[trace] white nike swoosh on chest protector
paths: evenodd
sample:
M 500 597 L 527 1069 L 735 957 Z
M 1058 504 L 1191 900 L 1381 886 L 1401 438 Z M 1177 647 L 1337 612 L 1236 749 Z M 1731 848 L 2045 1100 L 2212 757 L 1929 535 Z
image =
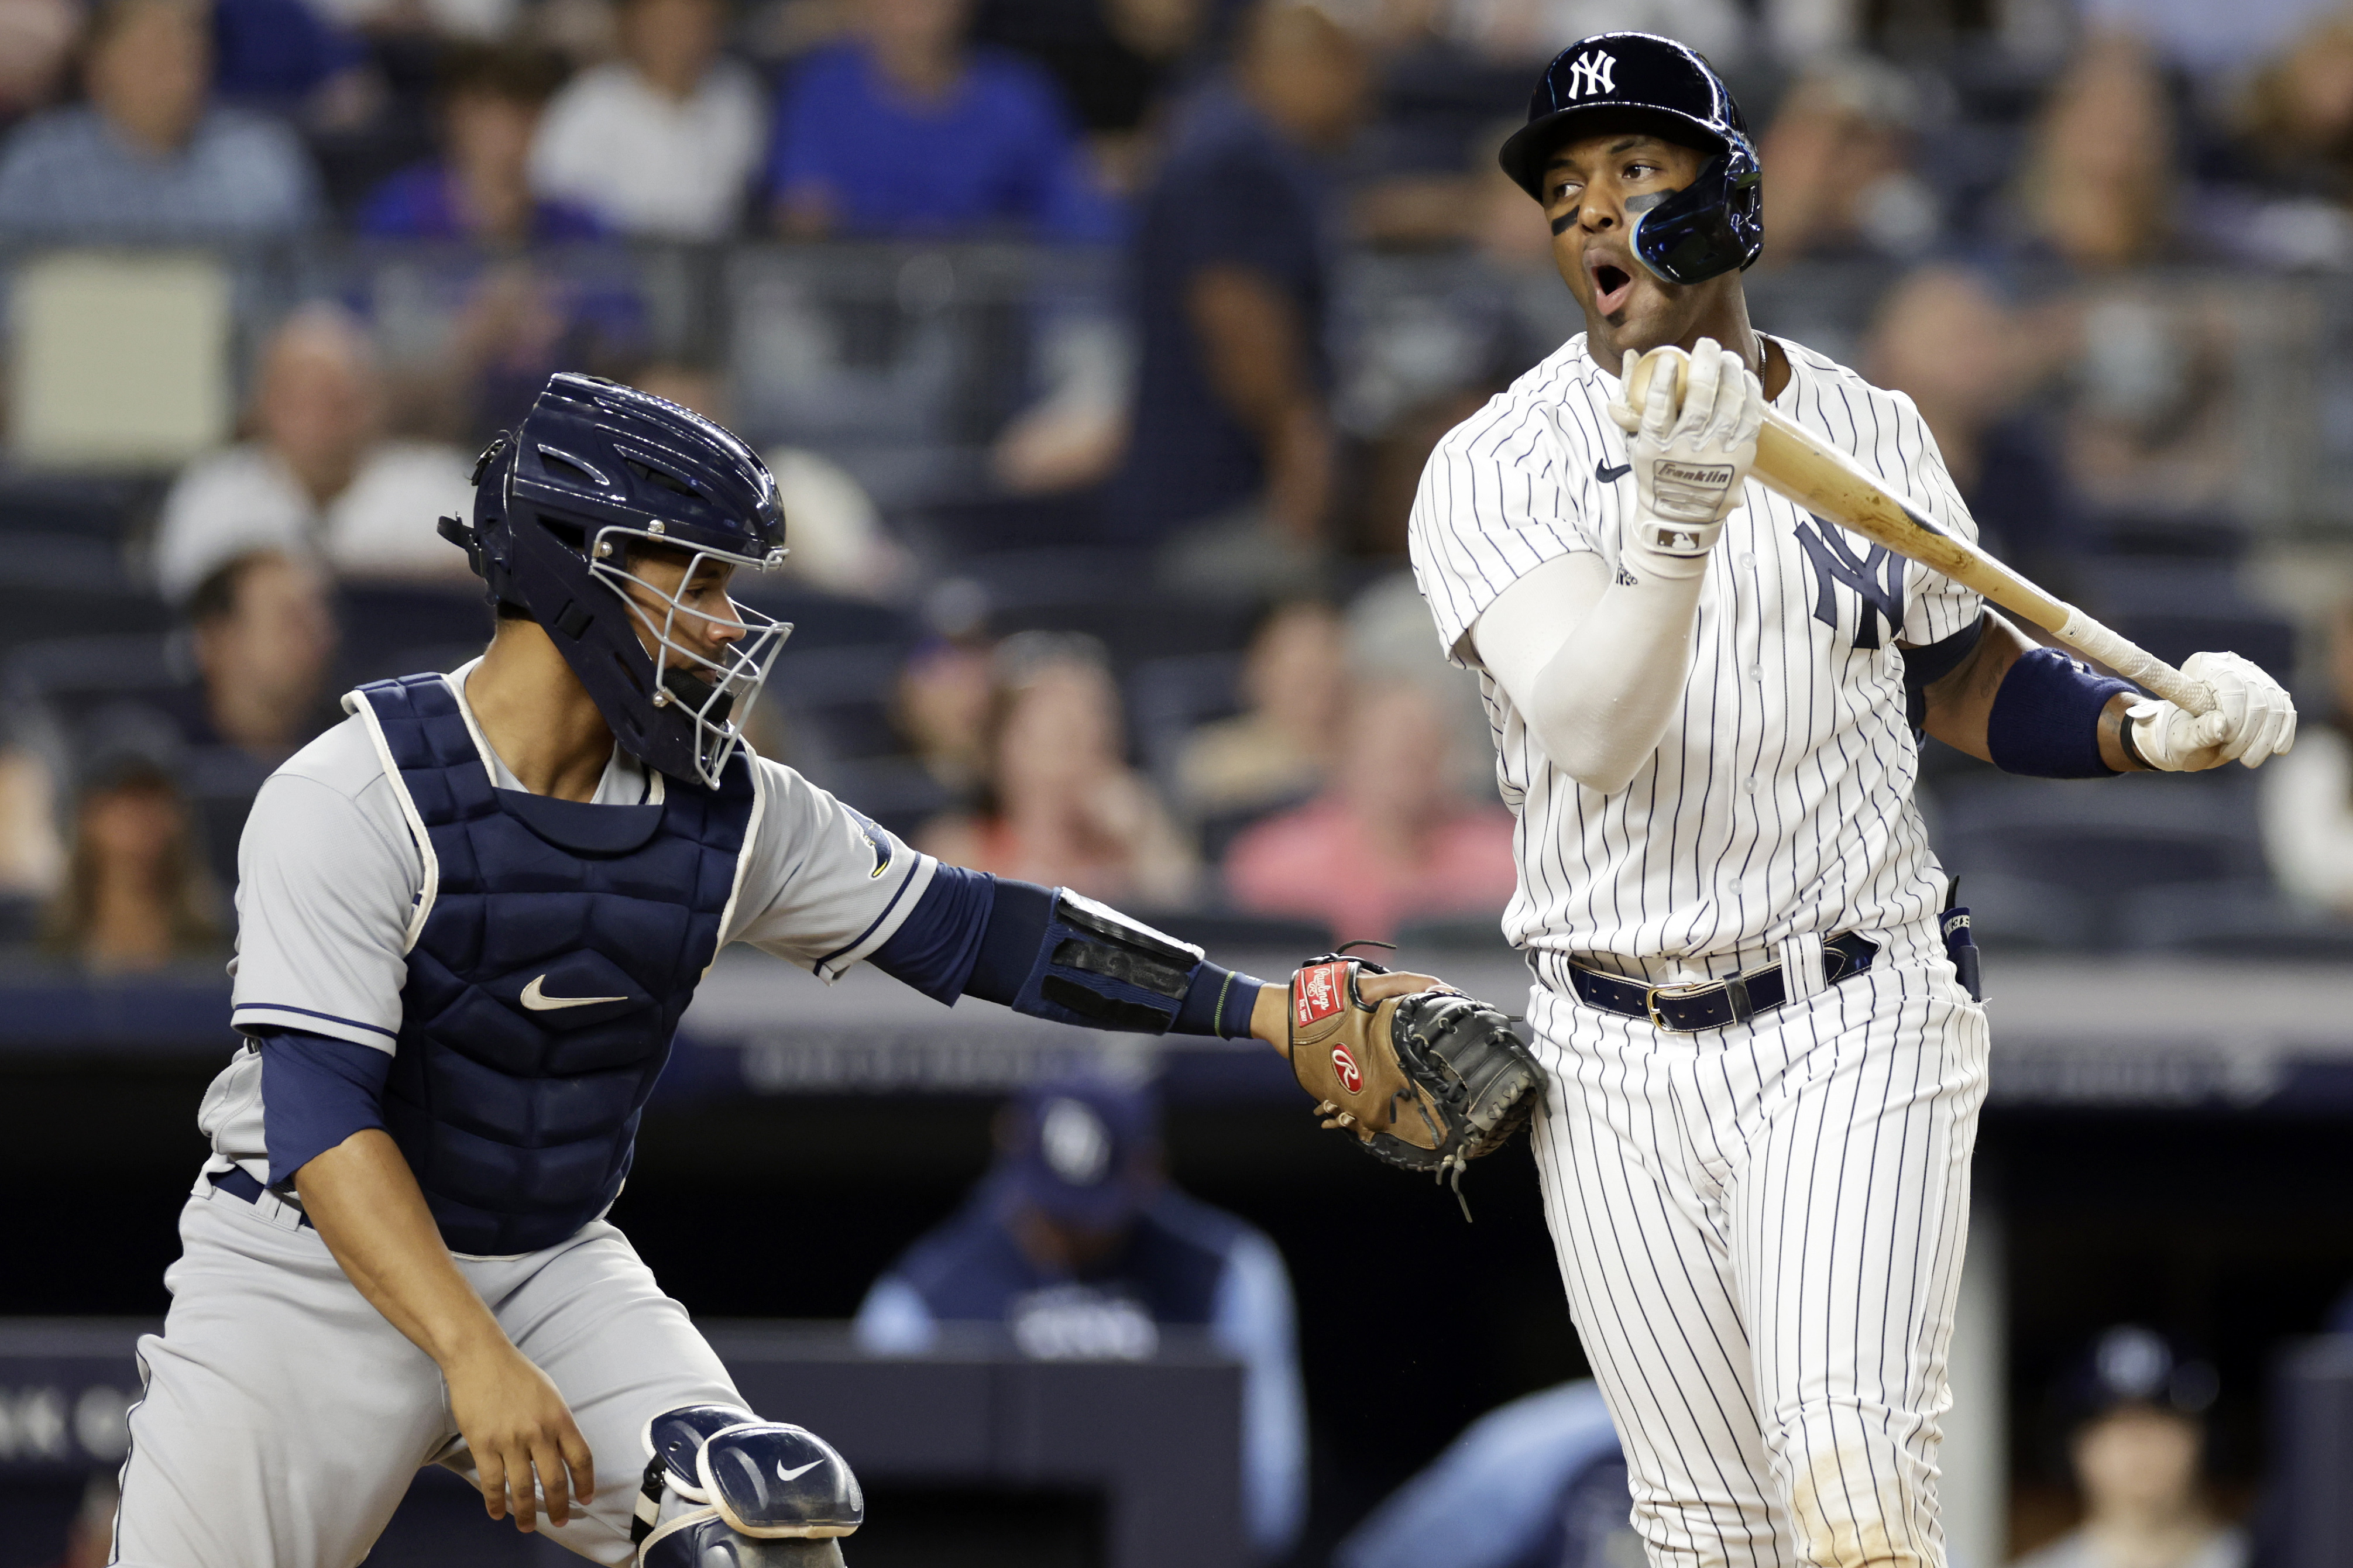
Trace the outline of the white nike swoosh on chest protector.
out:
M 543 987 L 546 975 L 542 974 L 532 981 L 521 994 L 522 1004 L 526 1009 L 537 1011 L 554 1010 L 628 1000 L 626 996 L 552 997 L 543 994 Z

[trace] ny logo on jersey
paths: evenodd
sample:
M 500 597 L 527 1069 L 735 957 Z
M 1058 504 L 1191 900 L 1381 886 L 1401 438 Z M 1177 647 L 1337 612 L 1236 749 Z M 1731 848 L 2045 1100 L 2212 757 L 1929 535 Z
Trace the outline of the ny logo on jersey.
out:
M 1905 615 L 1904 586 L 1905 559 L 1876 544 L 1859 556 L 1849 544 L 1844 531 L 1817 517 L 1797 528 L 1795 535 L 1811 562 L 1820 586 L 1813 613 L 1816 618 L 1835 630 L 1840 624 L 1835 587 L 1841 584 L 1858 592 L 1861 601 L 1855 647 L 1875 649 L 1882 646 L 1877 621 L 1886 619 L 1891 639 L 1901 627 Z
M 1567 97 L 1573 100 L 1582 97 L 1613 93 L 1614 57 L 1599 51 L 1588 51 L 1571 64 L 1567 86 Z

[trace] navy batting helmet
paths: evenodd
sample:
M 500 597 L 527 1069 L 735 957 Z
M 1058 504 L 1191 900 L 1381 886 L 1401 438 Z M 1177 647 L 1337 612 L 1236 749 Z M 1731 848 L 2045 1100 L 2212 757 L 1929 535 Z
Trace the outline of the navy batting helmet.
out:
M 791 626 L 735 605 L 725 618 L 688 607 L 680 598 L 713 563 L 763 571 L 784 559 L 785 519 L 766 465 L 731 432 L 683 407 L 638 390 L 583 374 L 559 373 L 552 376 L 517 432 L 501 435 L 477 463 L 472 527 L 443 518 L 440 532 L 465 548 L 491 600 L 517 605 L 547 632 L 628 752 L 661 773 L 714 787 L 741 738 L 741 721 Z M 675 590 L 665 590 L 631 569 L 632 550 L 674 551 L 688 562 Z M 681 641 L 677 634 L 689 622 L 722 634 L 716 657 Z
M 1721 78 L 1699 53 L 1673 40 L 1637 31 L 1590 36 L 1564 50 L 1546 68 L 1531 98 L 1528 122 L 1505 142 L 1498 157 L 1504 171 L 1541 203 L 1544 162 L 1560 143 L 1577 134 L 1577 123 L 1602 110 L 1657 118 L 1666 139 L 1715 153 L 1691 184 L 1682 191 L 1634 198 L 1630 247 L 1649 269 L 1672 283 L 1693 284 L 1756 262 L 1763 244 L 1761 169 L 1739 108 Z

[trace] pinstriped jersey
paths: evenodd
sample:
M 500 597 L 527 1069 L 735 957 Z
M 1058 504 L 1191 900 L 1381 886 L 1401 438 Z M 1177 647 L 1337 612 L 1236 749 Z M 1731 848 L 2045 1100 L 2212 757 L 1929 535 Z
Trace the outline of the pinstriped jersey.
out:
M 1917 762 L 1896 642 L 1923 647 L 1967 627 L 1982 607 L 1977 594 L 1819 518 L 1750 479 L 1709 561 L 1697 609 L 1694 666 L 1658 748 L 1623 791 L 1603 796 L 1551 765 L 1499 683 L 1479 667 L 1470 632 L 1503 589 L 1541 563 L 1569 552 L 1594 552 L 1618 574 L 1624 524 L 1637 500 L 1623 435 L 1605 413 L 1618 383 L 1591 359 L 1581 333 L 1442 438 L 1422 474 L 1409 528 L 1412 565 L 1448 656 L 1479 673 L 1504 801 L 1515 812 L 1519 885 L 1504 923 L 1514 944 L 1559 952 L 1694 958 L 1729 953 L 1796 935 L 1885 928 L 1934 915 L 1943 886 L 1912 795 Z M 1831 440 L 1956 535 L 1974 541 L 1977 531 L 1912 401 L 1784 340 L 1792 376 L 1772 406 Z

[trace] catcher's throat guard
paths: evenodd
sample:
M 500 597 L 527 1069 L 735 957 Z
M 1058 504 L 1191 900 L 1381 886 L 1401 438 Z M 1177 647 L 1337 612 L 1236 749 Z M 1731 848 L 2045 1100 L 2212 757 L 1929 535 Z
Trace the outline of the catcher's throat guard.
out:
M 1432 990 L 1370 1004 L 1362 997 L 1359 975 L 1387 971 L 1356 959 L 1328 953 L 1309 961 L 1294 973 L 1290 989 L 1290 1057 L 1296 1079 L 1315 1100 L 1324 1128 L 1352 1131 L 1363 1148 L 1386 1162 L 1449 1183 L 1470 1219 L 1460 1182 L 1468 1162 L 1500 1148 L 1530 1119 L 1546 1089 L 1545 1074 L 1502 1012 L 1457 992 Z

